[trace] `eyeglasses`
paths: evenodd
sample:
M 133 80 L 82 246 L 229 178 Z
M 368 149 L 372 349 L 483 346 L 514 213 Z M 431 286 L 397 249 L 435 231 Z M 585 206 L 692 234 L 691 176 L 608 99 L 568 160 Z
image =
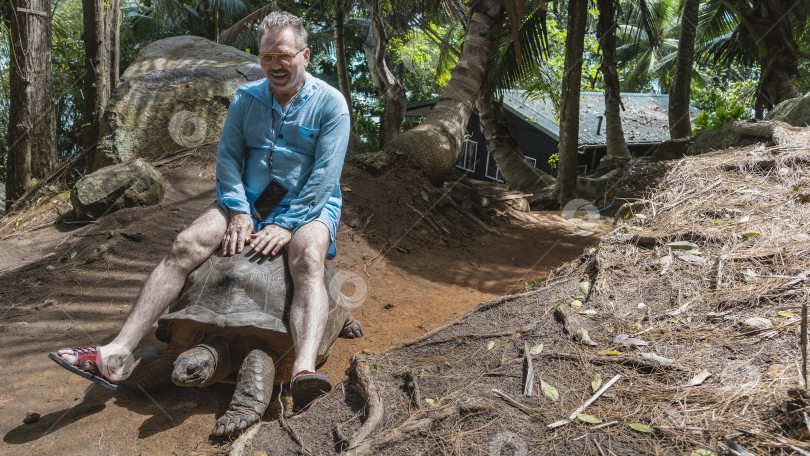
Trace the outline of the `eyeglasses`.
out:
M 263 65 L 267 65 L 272 64 L 274 60 L 278 59 L 281 63 L 285 64 L 289 64 L 293 61 L 296 56 L 302 52 L 307 49 L 306 47 L 293 54 L 287 53 L 263 53 L 259 54 L 260 63 Z

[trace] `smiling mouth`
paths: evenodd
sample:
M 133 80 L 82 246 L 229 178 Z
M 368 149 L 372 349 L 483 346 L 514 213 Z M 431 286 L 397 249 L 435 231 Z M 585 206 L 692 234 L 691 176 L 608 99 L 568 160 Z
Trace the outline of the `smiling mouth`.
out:
M 286 72 L 269 72 L 270 76 L 277 78 L 281 78 L 287 76 L 288 73 Z

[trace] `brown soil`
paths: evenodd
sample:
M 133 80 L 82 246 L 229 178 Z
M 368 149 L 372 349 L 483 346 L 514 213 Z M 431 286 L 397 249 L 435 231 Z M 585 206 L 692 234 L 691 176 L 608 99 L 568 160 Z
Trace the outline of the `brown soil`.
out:
M 129 310 L 143 280 L 166 251 L 177 233 L 214 199 L 211 149 L 165 163 L 167 190 L 164 202 L 155 207 L 128 209 L 109 214 L 94 224 L 49 223 L 69 208 L 64 194 L 47 196 L 26 212 L 3 221 L 0 245 L 0 358 L 3 374 L 0 378 L 0 433 L 3 437 L 1 454 L 217 454 L 227 452 L 231 443 L 207 439 L 216 417 L 226 411 L 233 386 L 219 385 L 203 390 L 173 387 L 150 396 L 140 391 L 111 392 L 65 371 L 45 356 L 61 346 L 101 344 L 112 339 Z M 335 268 L 360 278 L 343 290 L 360 301 L 353 313 L 364 325 L 365 338 L 339 341 L 322 371 L 336 384 L 345 380 L 351 356 L 357 352 L 380 353 L 452 321 L 482 301 L 523 290 L 546 278 L 548 270 L 580 255 L 606 231 L 605 223 L 575 224 L 552 215 L 509 220 L 504 211 L 489 227 L 492 233 L 455 211 L 431 211 L 456 214 L 442 219 L 418 220 L 432 205 L 422 200 L 420 188 L 432 202 L 442 194 L 416 179 L 371 178 L 348 166 L 344 173 L 345 210 L 338 234 L 338 256 L 334 262 Z M 22 422 L 30 412 L 41 416 L 30 425 Z M 140 346 L 160 345 L 150 334 Z M 275 403 L 265 419 L 279 416 Z M 462 362 L 468 354 L 453 362 Z

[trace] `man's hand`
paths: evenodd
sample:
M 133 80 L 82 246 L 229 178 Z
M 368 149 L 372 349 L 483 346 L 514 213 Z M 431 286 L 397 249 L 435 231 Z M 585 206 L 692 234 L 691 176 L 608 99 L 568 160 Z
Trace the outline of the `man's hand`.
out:
M 253 229 L 253 221 L 250 215 L 243 213 L 230 212 L 230 221 L 222 240 L 222 250 L 223 256 L 228 256 L 243 252 L 244 244 L 248 241 Z
M 275 255 L 286 245 L 290 242 L 292 235 L 291 231 L 274 224 L 265 227 L 258 233 L 250 234 L 250 246 L 254 251 L 259 252 L 266 257 L 268 254 Z

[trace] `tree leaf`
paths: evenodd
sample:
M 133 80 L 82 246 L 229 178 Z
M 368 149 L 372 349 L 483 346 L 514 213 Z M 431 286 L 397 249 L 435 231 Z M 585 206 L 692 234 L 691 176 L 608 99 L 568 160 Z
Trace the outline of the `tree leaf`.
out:
M 425 398 L 424 400 L 427 404 L 432 405 L 435 401 L 434 399 L 430 398 Z
M 559 401 L 559 391 L 555 387 L 541 379 L 541 390 L 545 396 L 549 399 L 553 401 Z
M 717 454 L 712 451 L 704 449 L 697 449 L 692 452 L 690 456 L 717 456 Z
M 653 428 L 647 425 L 640 423 L 636 422 L 638 423 L 633 423 L 629 424 L 629 427 L 634 430 L 639 432 L 646 433 L 651 433 L 653 430 Z
M 586 281 L 582 281 L 581 283 L 580 281 L 580 288 L 583 293 L 586 294 L 588 293 L 590 284 Z
M 602 378 L 600 374 L 596 373 L 591 383 L 592 390 L 595 392 L 596 391 L 601 387 L 602 383 Z
M 399 251 L 402 253 L 407 254 L 409 253 L 409 251 L 406 247 L 398 246 L 397 249 Z
M 430 201 L 429 200 L 429 197 L 427 193 L 423 190 L 421 190 L 420 194 L 422 199 L 426 202 Z
M 578 308 L 582 307 L 582 302 L 579 300 L 573 300 L 570 304 L 571 307 L 574 308 Z
M 617 356 L 622 354 L 619 350 L 611 349 L 609 350 L 604 350 L 599 353 L 605 355 L 610 356 Z
M 486 350 L 489 351 L 495 346 L 495 342 L 494 341 L 490 341 L 487 343 Z
M 793 312 L 787 311 L 779 311 L 778 314 L 779 316 L 787 318 L 792 318 L 795 316 Z
M 31 178 L 31 181 L 30 179 L 31 186 L 36 186 L 37 182 L 37 179 L 35 178 Z
M 531 348 L 529 352 L 531 356 L 532 355 L 536 355 L 542 352 L 543 350 L 543 344 L 539 344 Z
M 594 424 L 598 424 L 602 423 L 602 419 L 599 418 L 593 415 L 585 414 L 577 414 L 577 418 L 581 421 L 588 423 Z
M 52 185 L 48 187 L 48 190 L 53 193 L 58 194 L 59 192 L 58 188 L 53 185 Z
M 756 237 L 760 235 L 760 232 L 753 230 L 747 230 L 740 233 L 743 237 Z
M 70 260 L 74 259 L 77 255 L 77 253 L 78 252 L 74 251 L 70 253 L 69 258 Z

